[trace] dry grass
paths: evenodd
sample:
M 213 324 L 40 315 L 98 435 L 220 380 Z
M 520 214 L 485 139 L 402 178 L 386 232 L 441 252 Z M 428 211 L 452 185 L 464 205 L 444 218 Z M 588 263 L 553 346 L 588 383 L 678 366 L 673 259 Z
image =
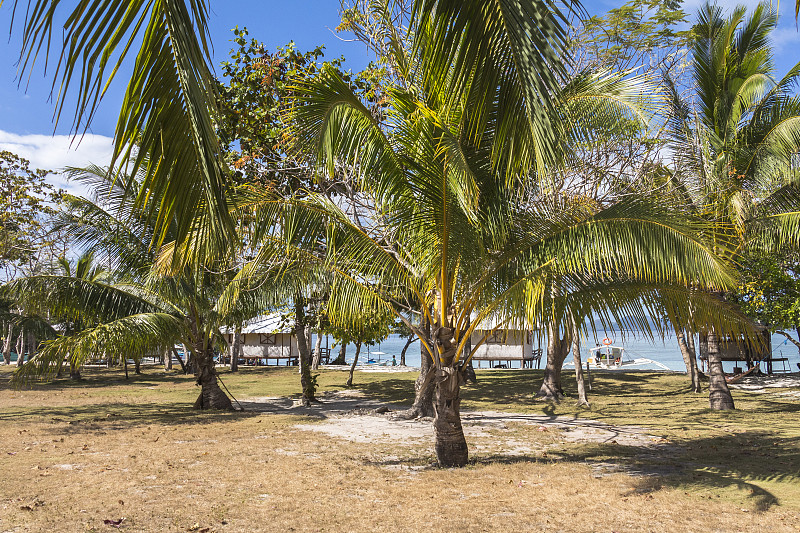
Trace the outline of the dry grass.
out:
M 530 400 L 537 373 L 513 371 L 482 372 L 479 383 L 464 390 L 464 409 L 503 410 L 591 418 L 614 424 L 637 424 L 666 439 L 654 446 L 565 442 L 558 430 L 540 431 L 538 426 L 513 422 L 470 440 L 474 463 L 461 470 L 444 470 L 433 467 L 432 443 L 387 441 L 360 443 L 295 428 L 299 424 L 318 424 L 317 418 L 269 413 L 196 413 L 189 408 L 196 394 L 191 378 L 151 369 L 125 383 L 117 371 L 89 371 L 83 383 L 58 382 L 23 391 L 9 390 L 5 368 L 0 376 L 0 531 L 112 531 L 103 521 L 125 518 L 121 527 L 130 531 L 692 531 L 797 531 L 800 527 L 800 460 L 797 398 L 772 394 L 735 393 L 740 412 L 719 414 L 705 408 L 706 399 L 685 394 L 683 377 L 653 374 L 596 375 L 592 411 L 575 409 L 567 401 L 556 407 Z M 225 383 L 237 397 L 296 395 L 298 375 L 289 369 L 247 369 L 238 375 L 222 375 Z M 372 399 L 402 403 L 410 399 L 412 374 L 357 374 L 357 385 Z M 323 392 L 342 389 L 344 373 L 323 371 L 318 379 Z M 509 452 L 519 442 L 527 443 L 530 452 Z

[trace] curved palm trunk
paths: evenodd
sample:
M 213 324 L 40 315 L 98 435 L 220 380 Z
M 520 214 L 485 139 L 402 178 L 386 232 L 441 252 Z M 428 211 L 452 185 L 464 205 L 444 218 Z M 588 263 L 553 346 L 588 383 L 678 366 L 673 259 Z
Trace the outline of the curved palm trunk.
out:
M 9 323 L 8 328 L 7 336 L 6 336 L 3 348 L 3 356 L 4 364 L 9 365 L 11 364 L 11 349 L 13 337 L 13 324 Z
M 708 355 L 709 377 L 709 392 L 710 408 L 713 410 L 730 410 L 735 409 L 734 402 L 726 381 L 721 361 L 719 337 L 716 333 L 708 333 Z
M 399 364 L 402 366 L 406 366 L 406 353 L 409 347 L 416 339 L 416 338 L 413 334 L 408 337 L 408 339 L 401 352 L 400 356 L 400 360 Z
M 701 365 L 703 365 L 703 373 L 708 371 L 705 367 L 708 361 L 708 333 L 701 331 L 698 336 L 699 351 L 700 357 Z
M 24 364 L 25 358 L 24 349 L 25 351 L 24 339 L 25 333 L 24 329 L 19 332 L 16 349 L 17 353 L 17 366 L 20 367 Z
M 564 362 L 569 352 L 570 342 L 568 332 L 562 340 L 559 333 L 559 327 L 552 322 L 548 327 L 547 361 L 545 366 L 543 382 L 538 392 L 536 393 L 535 398 L 544 400 L 559 401 L 564 397 L 561 381 L 561 370 Z
M 206 343 L 198 343 L 194 355 L 196 383 L 201 386 L 201 391 L 194 405 L 194 409 L 209 409 L 234 410 L 230 399 L 222 390 L 219 385 L 213 357 L 212 342 Z
M 430 326 L 424 318 L 421 323 L 419 329 L 425 337 L 425 341 L 420 343 L 420 372 L 415 382 L 415 397 L 411 408 L 405 411 L 396 414 L 394 418 L 408 420 L 418 418 L 432 418 L 435 414 L 433 404 L 433 399 L 436 386 L 434 379 L 434 367 L 433 362 L 425 346 L 430 344 Z
M 336 359 L 329 364 L 336 365 L 342 365 L 346 364 L 346 358 L 347 344 L 346 342 L 342 342 L 339 353 Z
M 321 360 L 321 350 L 322 336 L 320 331 L 317 331 L 317 335 L 315 344 L 315 348 L 313 354 L 312 366 L 312 370 L 318 370 Z
M 700 388 L 700 384 L 704 374 L 700 369 L 698 365 L 697 352 L 693 333 L 686 336 L 686 341 L 689 352 L 696 376 L 697 376 L 698 388 Z
M 353 385 L 353 381 L 354 371 L 358 361 L 361 347 L 362 343 L 360 342 L 355 342 L 356 350 L 355 354 L 354 359 L 350 367 L 349 376 L 346 382 L 346 387 L 350 387 Z

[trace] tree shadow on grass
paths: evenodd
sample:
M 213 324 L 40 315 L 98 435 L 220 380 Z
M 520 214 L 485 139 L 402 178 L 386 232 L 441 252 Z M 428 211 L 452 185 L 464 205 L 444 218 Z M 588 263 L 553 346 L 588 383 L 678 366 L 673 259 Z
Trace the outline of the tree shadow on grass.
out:
M 657 478 L 658 484 L 669 487 L 718 492 L 725 489 L 735 489 L 745 493 L 757 512 L 762 512 L 780 503 L 779 498 L 760 484 L 774 482 L 791 484 L 800 482 L 800 456 L 795 438 L 782 436 L 770 431 L 748 432 L 736 434 L 689 439 L 677 444 L 638 447 L 607 444 L 584 444 L 565 448 L 557 451 L 558 460 L 588 464 L 607 472 L 623 472 L 637 476 L 637 484 L 645 487 L 654 483 L 653 478 Z
M 106 369 L 91 368 L 93 369 L 82 369 L 82 375 L 80 380 L 74 380 L 67 376 L 46 381 L 35 381 L 17 386 L 11 385 L 11 373 L 7 371 L 5 379 L 0 379 L 0 391 L 13 389 L 46 391 L 53 390 L 114 387 L 127 384 L 155 386 L 163 384 L 174 384 L 191 382 L 195 379 L 191 373 L 185 374 L 179 371 L 167 372 L 150 368 L 140 374 L 135 374 L 131 368 L 128 379 L 125 378 L 123 370 L 116 368 Z
M 51 432 L 55 434 L 72 434 L 96 431 L 108 431 L 128 429 L 140 427 L 200 425 L 219 423 L 231 423 L 261 415 L 254 411 L 236 411 L 194 410 L 191 403 L 165 403 L 161 404 L 115 403 L 108 402 L 84 405 L 27 407 L 17 409 L 11 408 L 0 411 L 0 423 L 18 422 L 23 417 L 29 421 L 48 423 L 52 426 Z

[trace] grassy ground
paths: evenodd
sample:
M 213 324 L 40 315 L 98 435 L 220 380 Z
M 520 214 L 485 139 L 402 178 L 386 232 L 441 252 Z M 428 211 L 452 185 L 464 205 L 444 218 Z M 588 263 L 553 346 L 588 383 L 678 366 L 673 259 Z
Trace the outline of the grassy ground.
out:
M 531 400 L 540 371 L 495 370 L 480 372 L 478 384 L 464 388 L 463 410 L 509 411 L 589 418 L 617 425 L 635 424 L 662 438 L 655 446 L 565 442 L 558 433 L 520 424 L 471 443 L 473 463 L 460 471 L 433 468 L 432 443 L 356 443 L 295 428 L 299 424 L 315 424 L 309 417 L 256 413 L 204 413 L 189 409 L 198 393 L 190 377 L 150 369 L 126 382 L 119 371 L 89 370 L 80 384 L 65 380 L 17 392 L 7 386 L 9 369 L 0 367 L 0 531 L 109 531 L 114 528 L 103 521 L 125 519 L 120 526 L 131 531 L 641 531 L 800 531 L 800 400 L 776 389 L 764 394 L 734 392 L 738 411 L 718 414 L 707 409 L 707 397 L 688 394 L 684 376 L 652 373 L 593 373 L 592 409 L 577 409 L 569 399 L 556 406 Z M 222 380 L 236 397 L 292 396 L 298 393 L 298 376 L 292 369 L 248 368 L 237 374 L 222 373 Z M 356 373 L 356 385 L 368 398 L 401 404 L 411 400 L 415 374 Z M 321 392 L 343 389 L 346 373 L 322 370 L 318 379 Z M 528 443 L 529 453 L 504 453 L 512 441 Z M 574 390 L 574 382 L 565 379 L 566 390 Z

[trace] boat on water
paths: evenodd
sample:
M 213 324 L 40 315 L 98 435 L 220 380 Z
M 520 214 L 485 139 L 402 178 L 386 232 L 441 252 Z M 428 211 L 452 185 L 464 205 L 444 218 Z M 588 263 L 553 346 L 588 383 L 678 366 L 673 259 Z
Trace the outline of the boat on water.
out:
M 607 344 L 589 349 L 589 353 L 586 362 L 587 368 L 595 368 L 611 370 L 640 367 L 651 365 L 664 370 L 671 370 L 669 367 L 657 361 L 646 358 L 632 358 L 627 355 L 624 347 Z

